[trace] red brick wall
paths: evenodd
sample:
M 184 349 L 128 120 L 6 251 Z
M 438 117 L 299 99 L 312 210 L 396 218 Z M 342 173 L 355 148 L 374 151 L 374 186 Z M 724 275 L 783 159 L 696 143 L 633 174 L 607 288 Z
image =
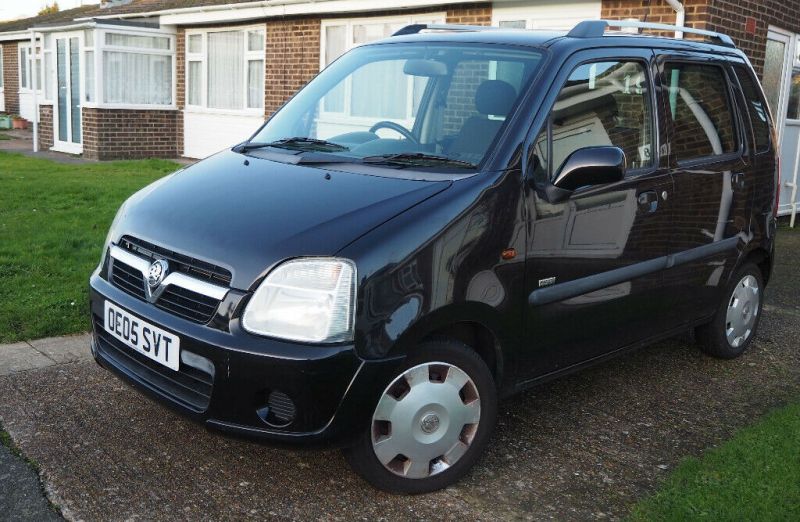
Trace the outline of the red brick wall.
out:
M 708 29 L 727 33 L 733 38 L 737 45 L 749 56 L 760 78 L 763 72 L 768 26 L 771 25 L 794 32 L 800 32 L 800 0 L 709 0 L 711 4 L 710 19 L 708 25 Z M 755 22 L 755 33 L 746 32 L 746 23 L 748 18 L 752 18 Z
M 296 18 L 294 19 L 277 19 L 267 21 L 266 36 L 267 40 L 265 70 L 265 115 L 269 116 L 319 72 L 320 66 L 320 42 L 321 22 L 320 18 Z
M 182 112 L 174 110 L 134 110 L 83 108 L 83 139 L 84 157 L 96 160 L 158 158 L 173 158 L 182 154 L 182 145 L 179 150 L 179 143 L 183 139 L 182 127 L 183 117 Z
M 800 0 L 688 0 L 683 3 L 686 7 L 686 25 L 696 28 L 717 31 L 730 35 L 738 46 L 746 53 L 752 62 L 760 77 L 763 72 L 763 67 L 767 36 L 768 26 L 772 25 L 795 32 L 800 32 Z M 601 16 L 607 19 L 619 19 L 634 18 L 642 20 L 647 11 L 647 0 L 603 0 Z M 675 24 L 675 12 L 664 0 L 654 0 L 647 21 Z M 746 24 L 749 17 L 755 21 L 755 31 L 751 33 L 746 32 Z
M 653 23 L 676 24 L 676 15 L 674 9 L 663 0 L 653 0 L 648 10 L 648 0 L 603 0 L 601 10 L 601 18 L 605 19 L 622 20 L 632 18 L 642 21 L 647 14 L 647 21 Z M 700 29 L 704 29 L 708 20 L 708 14 L 710 10 L 710 3 L 714 0 L 683 0 L 686 12 L 685 21 L 686 26 Z
M 18 93 L 19 87 L 18 52 L 17 42 L 2 42 L 2 56 L 4 80 L 5 112 L 9 114 L 18 114 L 20 109 Z
M 491 25 L 492 13 L 492 3 L 483 3 L 481 4 L 473 4 L 455 5 L 448 8 L 446 15 L 446 23 L 451 24 L 478 25 Z
M 39 105 L 39 122 L 38 126 L 39 146 L 39 150 L 47 150 L 53 146 L 53 105 Z

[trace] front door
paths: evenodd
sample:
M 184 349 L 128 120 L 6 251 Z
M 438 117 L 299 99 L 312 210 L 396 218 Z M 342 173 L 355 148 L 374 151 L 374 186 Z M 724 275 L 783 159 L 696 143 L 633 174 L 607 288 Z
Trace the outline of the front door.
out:
M 537 378 L 555 371 L 560 371 L 662 332 L 666 303 L 658 294 L 669 241 L 672 178 L 658 156 L 657 114 L 661 113 L 654 94 L 653 54 L 648 50 L 626 50 L 607 58 L 609 51 L 590 51 L 574 57 L 562 70 L 547 124 L 533 143 L 531 169 L 538 188 L 526 196 L 530 223 L 526 262 L 526 287 L 529 298 L 526 316 L 527 358 L 523 378 Z M 554 204 L 547 201 L 540 187 L 556 177 L 565 158 L 577 149 L 594 146 L 617 146 L 627 154 L 627 174 L 622 181 L 576 190 L 568 200 Z
M 63 152 L 78 154 L 82 152 L 81 111 L 80 39 L 80 35 L 70 35 L 56 38 L 56 83 L 57 93 L 55 101 L 54 120 L 54 149 Z

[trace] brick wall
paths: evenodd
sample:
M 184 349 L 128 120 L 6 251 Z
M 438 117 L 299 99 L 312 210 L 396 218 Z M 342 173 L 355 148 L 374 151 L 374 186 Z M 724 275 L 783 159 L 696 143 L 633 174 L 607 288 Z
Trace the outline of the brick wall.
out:
M 478 25 L 491 25 L 492 13 L 492 3 L 484 3 L 482 4 L 473 4 L 455 5 L 448 8 L 446 15 L 446 23 L 451 24 Z
M 265 115 L 269 116 L 319 72 L 320 66 L 320 44 L 321 18 L 270 19 L 267 23 L 267 40 L 265 70 L 265 101 L 264 105 Z
M 183 135 L 182 129 L 183 119 L 182 112 L 173 110 L 131 110 L 83 108 L 83 136 L 84 158 L 96 160 L 123 159 L 137 159 L 157 157 L 164 158 L 174 158 L 183 153 L 179 145 Z
M 47 150 L 53 146 L 53 105 L 39 105 L 39 122 L 38 126 L 39 146 L 39 150 Z
M 800 0 L 709 0 L 711 6 L 708 29 L 727 33 L 733 38 L 737 45 L 749 56 L 760 78 L 763 73 L 768 27 L 771 25 L 794 32 L 800 32 Z M 747 32 L 748 17 L 755 22 L 754 32 Z
M 676 14 L 673 8 L 663 0 L 653 0 L 651 4 L 646 0 L 603 0 L 601 8 L 601 19 L 623 20 L 631 18 L 641 21 L 647 14 L 647 21 L 653 23 L 676 24 Z M 686 26 L 699 29 L 705 29 L 708 21 L 708 14 L 710 10 L 710 3 L 715 0 L 684 0 L 683 3 L 686 11 L 685 22 Z
M 763 72 L 768 26 L 773 25 L 794 32 L 800 32 L 800 0 L 688 0 L 684 2 L 686 9 L 686 25 L 691 27 L 716 31 L 730 35 L 738 46 L 747 54 L 760 78 Z M 635 18 L 641 21 L 647 12 L 647 0 L 603 0 L 601 16 L 607 19 L 620 19 Z M 675 11 L 662 0 L 653 0 L 647 21 L 675 24 Z M 751 26 L 752 31 L 748 31 L 748 19 L 755 23 Z
M 20 109 L 18 93 L 19 87 L 18 52 L 17 42 L 2 42 L 4 85 L 5 112 L 9 114 L 18 114 Z

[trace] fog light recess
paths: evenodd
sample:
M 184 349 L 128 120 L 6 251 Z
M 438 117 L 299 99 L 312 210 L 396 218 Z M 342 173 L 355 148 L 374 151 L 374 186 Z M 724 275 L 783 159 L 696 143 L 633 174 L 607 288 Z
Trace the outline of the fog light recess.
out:
M 286 393 L 276 390 L 272 390 L 269 395 L 266 407 L 258 410 L 259 417 L 265 422 L 271 426 L 276 427 L 286 427 L 294 421 L 296 414 L 296 407 L 293 401 Z

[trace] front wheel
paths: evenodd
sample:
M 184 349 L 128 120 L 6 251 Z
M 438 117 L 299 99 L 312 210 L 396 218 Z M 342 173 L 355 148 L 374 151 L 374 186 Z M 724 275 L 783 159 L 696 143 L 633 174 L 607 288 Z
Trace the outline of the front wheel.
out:
M 403 369 L 384 390 L 372 414 L 370 422 L 354 446 L 345 450 L 345 457 L 353 469 L 375 487 L 389 492 L 417 494 L 438 490 L 455 482 L 468 472 L 485 449 L 496 420 L 497 394 L 491 372 L 479 355 L 465 345 L 454 341 L 443 340 L 423 343 L 407 360 Z
M 755 264 L 747 263 L 735 274 L 724 295 L 724 299 L 711 322 L 697 328 L 697 337 L 704 352 L 717 358 L 730 359 L 740 356 L 749 346 L 755 338 L 761 315 L 763 300 L 763 280 L 761 272 Z

